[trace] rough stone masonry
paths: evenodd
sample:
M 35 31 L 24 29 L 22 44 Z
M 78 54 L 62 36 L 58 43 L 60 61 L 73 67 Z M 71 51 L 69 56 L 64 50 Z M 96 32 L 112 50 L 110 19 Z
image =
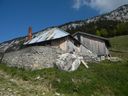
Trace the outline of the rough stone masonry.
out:
M 8 52 L 10 53 L 5 53 L 3 58 L 2 62 L 8 65 L 9 66 L 21 68 L 30 69 L 34 70 L 35 69 L 39 69 L 53 67 L 57 58 L 58 54 L 62 54 L 63 51 L 61 49 L 57 48 L 42 46 L 32 46 L 34 47 L 30 47 L 22 49 L 18 51 Z

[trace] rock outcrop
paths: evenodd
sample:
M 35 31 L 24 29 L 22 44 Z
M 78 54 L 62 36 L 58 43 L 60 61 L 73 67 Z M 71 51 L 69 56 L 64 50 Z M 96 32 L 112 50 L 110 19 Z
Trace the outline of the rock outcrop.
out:
M 56 66 L 61 70 L 67 71 L 71 72 L 69 71 L 74 71 L 79 67 L 81 63 L 84 64 L 85 67 L 88 68 L 87 64 L 84 62 L 83 57 L 78 55 L 79 54 L 73 53 L 65 53 L 58 56 L 59 57 L 56 62 Z

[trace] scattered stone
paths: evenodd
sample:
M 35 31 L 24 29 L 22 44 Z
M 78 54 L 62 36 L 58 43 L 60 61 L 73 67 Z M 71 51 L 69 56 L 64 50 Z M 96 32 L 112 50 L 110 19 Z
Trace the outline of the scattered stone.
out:
M 42 77 L 38 76 L 34 79 L 37 80 L 38 80 Z
M 80 56 L 74 53 L 73 54 L 69 53 L 64 53 L 66 54 L 59 55 L 59 57 L 56 62 L 56 66 L 61 70 L 68 71 L 74 71 L 80 66 L 81 62 L 85 65 L 86 68 L 88 68 L 87 64 L 84 62 L 83 57 Z
M 45 95 L 47 93 L 43 92 L 42 95 Z
M 60 96 L 60 93 L 56 92 L 55 91 L 55 96 Z
M 122 61 L 122 59 L 118 57 L 111 57 L 107 59 L 113 62 L 118 62 Z

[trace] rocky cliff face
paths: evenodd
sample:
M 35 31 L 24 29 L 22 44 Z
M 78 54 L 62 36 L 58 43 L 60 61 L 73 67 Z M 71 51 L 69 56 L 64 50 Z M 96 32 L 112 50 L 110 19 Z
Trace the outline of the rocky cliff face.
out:
M 109 20 L 118 21 L 116 20 L 124 22 L 128 22 L 128 5 L 123 5 L 125 6 L 122 6 L 111 12 L 104 14 L 100 16 L 95 17 L 87 20 L 87 23 L 94 22 L 101 20 Z

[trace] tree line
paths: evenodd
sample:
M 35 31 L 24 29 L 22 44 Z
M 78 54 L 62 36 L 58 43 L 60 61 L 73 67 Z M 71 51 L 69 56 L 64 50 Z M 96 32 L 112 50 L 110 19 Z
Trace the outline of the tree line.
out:
M 100 36 L 107 37 L 112 37 L 122 35 L 128 35 L 128 22 L 113 21 L 111 20 L 99 20 L 99 21 L 88 23 L 85 22 L 82 26 L 77 26 L 74 28 L 75 27 L 70 27 L 72 28 L 65 30 L 71 33 L 71 34 L 75 34 L 74 33 L 79 31 L 88 33 Z

